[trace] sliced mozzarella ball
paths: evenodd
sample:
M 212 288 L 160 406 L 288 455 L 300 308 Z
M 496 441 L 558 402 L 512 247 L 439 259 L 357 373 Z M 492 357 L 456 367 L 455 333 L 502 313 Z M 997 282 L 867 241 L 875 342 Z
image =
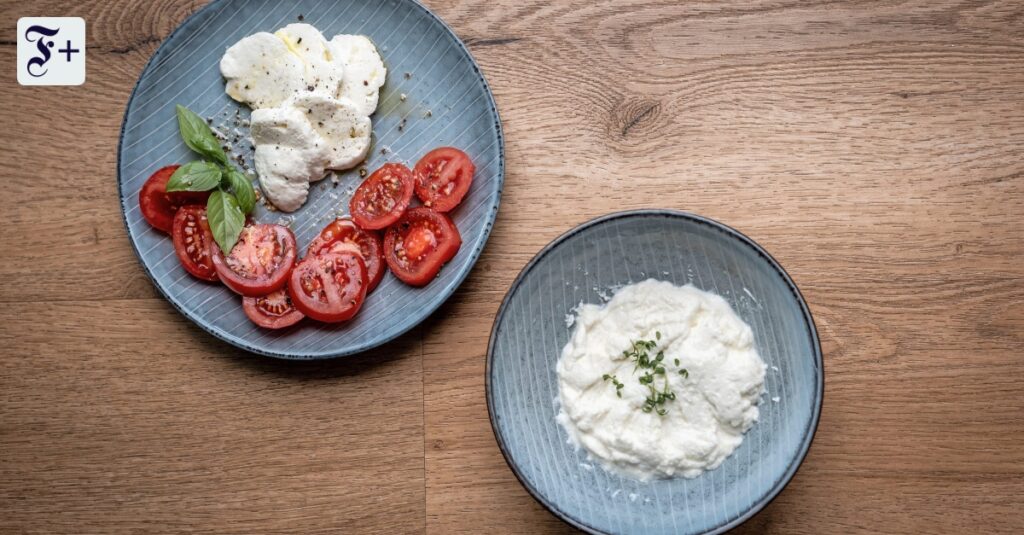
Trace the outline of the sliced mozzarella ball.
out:
M 295 147 L 301 147 L 313 144 L 317 139 L 317 134 L 301 111 L 291 106 L 286 105 L 280 107 L 256 110 L 252 112 L 250 119 L 250 133 L 254 144 L 277 144 Z
M 375 46 L 367 37 L 360 35 L 337 35 L 329 43 L 332 53 L 343 62 L 345 70 L 339 97 L 351 100 L 363 115 L 371 115 L 376 109 L 379 97 L 379 89 L 385 82 L 387 70 Z
M 293 211 L 302 206 L 308 195 L 309 183 L 323 179 L 328 169 L 344 170 L 354 167 L 365 159 L 371 144 L 371 115 L 378 105 L 379 91 L 386 79 L 386 68 L 373 43 L 366 36 L 340 35 L 328 42 L 314 26 L 299 23 L 288 25 L 272 34 L 263 32 L 246 37 L 229 48 L 221 59 L 221 71 L 227 81 L 226 92 L 234 99 L 248 104 L 253 110 L 250 121 L 250 132 L 255 149 L 254 162 L 266 198 L 280 210 Z
M 293 54 L 299 58 L 303 65 L 305 85 L 304 90 L 318 92 L 331 97 L 338 97 L 339 87 L 343 79 L 344 69 L 344 63 L 332 53 L 327 41 L 318 29 L 308 24 L 296 23 L 285 26 L 273 34 L 278 37 Z
M 347 99 L 335 99 L 316 93 L 300 93 L 287 101 L 284 106 L 290 106 L 300 111 L 328 148 L 328 159 L 325 165 L 328 169 L 342 170 L 354 167 L 364 160 L 369 150 L 371 139 L 371 121 L 366 115 L 361 113 L 353 103 Z
M 307 198 L 310 182 L 319 180 L 325 175 L 325 166 L 328 161 L 329 148 L 307 119 L 304 112 L 292 106 L 284 106 L 276 108 L 256 110 L 251 115 L 251 135 L 255 145 L 254 164 L 260 179 L 261 187 L 272 204 L 281 210 L 291 212 L 302 206 Z
M 220 62 L 220 69 L 227 82 L 225 91 L 231 98 L 247 104 L 254 109 L 273 107 L 279 106 L 283 101 L 299 91 L 305 90 L 305 69 L 301 60 L 291 52 L 282 40 L 270 33 L 262 32 L 245 37 L 231 46 L 225 53 Z
M 276 145 L 257 145 L 254 154 L 254 163 L 259 175 L 261 188 L 269 201 L 278 209 L 287 212 L 293 212 L 302 206 L 307 198 L 310 185 L 308 181 L 293 178 L 298 177 L 306 173 L 308 169 L 308 161 L 304 160 L 304 150 Z

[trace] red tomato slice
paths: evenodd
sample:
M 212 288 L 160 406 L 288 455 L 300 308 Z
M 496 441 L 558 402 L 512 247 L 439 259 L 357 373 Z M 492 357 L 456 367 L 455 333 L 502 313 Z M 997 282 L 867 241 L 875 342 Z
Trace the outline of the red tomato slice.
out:
M 181 206 L 193 204 L 205 205 L 211 192 L 166 192 L 166 185 L 173 173 L 178 169 L 179 165 L 172 165 L 161 168 L 148 178 L 139 193 L 139 201 L 142 214 L 151 226 L 166 233 L 172 233 L 174 215 Z
M 352 252 L 328 253 L 306 257 L 295 266 L 290 278 L 288 288 L 292 301 L 297 309 L 310 317 L 320 321 L 333 323 L 349 320 L 359 311 L 366 295 L 366 268 L 359 253 Z
M 172 240 L 175 251 L 181 264 L 190 274 L 199 279 L 211 281 L 217 280 L 218 276 L 208 249 L 209 243 L 214 241 L 206 223 L 206 210 L 204 206 L 198 205 L 190 205 L 179 208 L 173 219 L 172 230 Z
M 373 173 L 357 188 L 350 202 L 350 211 L 355 222 L 363 229 L 373 230 L 385 228 L 399 219 L 409 205 L 414 189 L 412 171 L 403 165 L 394 163 L 384 165 Z
M 286 288 L 282 288 L 264 296 L 243 298 L 243 310 L 252 322 L 261 327 L 269 329 L 281 329 L 294 325 L 305 316 L 294 307 Z
M 330 252 L 357 252 L 362 256 L 367 272 L 367 293 L 372 292 L 384 276 L 384 260 L 382 240 L 376 231 L 367 231 L 360 228 L 350 219 L 337 219 L 326 226 L 308 247 L 306 255 L 310 256 Z
M 461 237 L 458 230 L 448 216 L 425 207 L 410 208 L 400 221 L 387 230 L 384 241 L 385 259 L 391 271 L 401 280 L 412 286 L 424 286 L 436 276 L 442 265 L 454 257 L 461 245 Z
M 427 206 L 439 212 L 447 212 L 458 206 L 470 188 L 475 170 L 475 166 L 467 155 L 461 150 L 450 147 L 442 147 L 431 151 L 421 158 L 414 168 L 416 196 Z
M 293 233 L 287 227 L 271 224 L 250 224 L 243 228 L 238 241 L 226 257 L 216 243 L 211 240 L 209 248 L 215 268 L 220 279 L 228 288 L 244 296 L 258 297 L 269 294 L 281 288 L 286 284 L 296 258 L 296 243 Z

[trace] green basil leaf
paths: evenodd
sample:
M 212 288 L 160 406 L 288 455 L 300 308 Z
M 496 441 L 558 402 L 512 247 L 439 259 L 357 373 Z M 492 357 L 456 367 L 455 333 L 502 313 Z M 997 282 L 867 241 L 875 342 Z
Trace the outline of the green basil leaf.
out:
M 173 173 L 166 186 L 166 191 L 170 192 L 181 191 L 208 191 L 218 186 L 221 179 L 221 168 L 214 163 L 203 161 L 195 161 L 184 164 Z
M 205 157 L 216 161 L 223 165 L 228 165 L 228 159 L 209 126 L 202 118 L 182 105 L 176 105 L 176 111 L 180 134 L 186 145 L 195 152 Z
M 207 206 L 207 217 L 210 228 L 216 242 L 225 254 L 229 254 L 239 238 L 242 229 L 245 223 L 245 216 L 240 208 L 237 200 L 232 194 L 219 190 L 214 190 L 209 198 Z
M 251 180 L 245 175 L 233 167 L 229 167 L 225 175 L 243 213 L 250 214 L 253 210 L 256 203 L 256 198 L 254 189 Z

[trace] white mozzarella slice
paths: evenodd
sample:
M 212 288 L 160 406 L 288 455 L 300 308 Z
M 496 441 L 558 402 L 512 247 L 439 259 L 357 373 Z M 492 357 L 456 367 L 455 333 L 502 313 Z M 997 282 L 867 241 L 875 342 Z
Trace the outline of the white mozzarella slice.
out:
M 284 105 L 279 107 L 256 110 L 252 112 L 250 119 L 250 133 L 254 144 L 277 144 L 301 148 L 312 144 L 318 136 L 302 112 L 289 105 Z
M 377 108 L 380 88 L 385 82 L 387 70 L 376 48 L 370 39 L 361 35 L 337 35 L 328 43 L 333 54 L 343 62 L 345 71 L 341 86 L 340 97 L 350 99 L 363 115 L 371 115 Z
M 296 23 L 285 26 L 273 34 L 278 37 L 293 54 L 299 58 L 303 65 L 305 86 L 303 90 L 316 92 L 333 97 L 338 96 L 339 88 L 343 78 L 344 70 L 344 64 L 341 59 L 334 56 L 326 40 L 319 30 L 308 24 Z
M 270 33 L 261 32 L 246 37 L 231 46 L 225 53 L 220 62 L 220 70 L 226 81 L 226 93 L 235 100 L 246 103 L 254 109 L 279 106 L 283 101 L 297 92 L 305 89 L 304 67 L 300 59 L 290 51 L 282 40 Z
M 340 35 L 328 42 L 314 26 L 306 24 L 290 24 L 272 34 L 263 32 L 246 37 L 229 48 L 221 59 L 221 71 L 227 81 L 226 91 L 231 97 L 252 106 L 250 132 L 255 149 L 254 164 L 267 199 L 279 209 L 290 212 L 299 209 L 306 201 L 310 183 L 323 179 L 328 169 L 344 170 L 354 167 L 365 159 L 371 144 L 371 115 L 378 105 L 379 91 L 386 78 L 386 68 L 373 43 L 364 36 Z
M 277 145 L 257 145 L 254 154 L 254 162 L 260 181 L 261 189 L 272 204 L 277 208 L 286 212 L 291 212 L 296 210 L 304 204 L 307 198 L 310 185 L 308 181 L 291 179 L 297 174 L 301 174 L 306 167 L 302 149 Z
M 341 170 L 353 168 L 364 160 L 370 147 L 371 137 L 371 120 L 358 110 L 355 104 L 347 99 L 335 99 L 316 93 L 300 93 L 287 101 L 284 106 L 296 108 L 306 119 L 311 127 L 328 147 L 326 168 Z
M 255 146 L 254 163 L 263 190 L 272 204 L 281 210 L 291 212 L 302 206 L 307 198 L 309 183 L 321 179 L 325 173 L 325 166 L 328 162 L 329 148 L 323 139 L 310 124 L 303 111 L 291 106 L 284 107 L 256 110 L 251 115 L 251 135 Z

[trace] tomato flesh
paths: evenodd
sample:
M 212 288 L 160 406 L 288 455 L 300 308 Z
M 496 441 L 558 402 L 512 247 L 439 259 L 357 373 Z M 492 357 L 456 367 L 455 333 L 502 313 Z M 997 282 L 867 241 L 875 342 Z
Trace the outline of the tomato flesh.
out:
M 209 281 L 217 280 L 218 276 L 208 249 L 209 244 L 212 240 L 206 221 L 206 210 L 204 206 L 196 205 L 190 205 L 179 208 L 173 219 L 172 230 L 172 240 L 176 254 L 181 264 L 189 274 L 197 278 Z
M 297 309 L 309 317 L 324 322 L 335 323 L 349 320 L 358 312 L 365 298 L 367 289 L 365 265 L 360 254 L 352 252 L 326 253 L 306 257 L 295 266 L 288 283 L 288 289 L 293 303 Z
M 415 166 L 414 172 L 415 180 L 415 192 L 424 205 L 439 212 L 448 212 L 460 204 L 470 188 L 475 170 L 475 166 L 467 155 L 461 150 L 451 147 L 442 147 L 427 153 Z
M 356 252 L 362 256 L 367 272 L 367 293 L 372 292 L 382 280 L 385 271 L 382 240 L 376 231 L 360 229 L 352 220 L 342 218 L 334 221 L 326 226 L 308 247 L 306 255 L 310 256 L 328 252 Z
M 264 296 L 243 298 L 243 309 L 245 313 L 254 324 L 267 329 L 281 329 L 297 324 L 305 315 L 295 308 L 286 289 L 282 288 Z
M 385 228 L 396 222 L 406 210 L 412 197 L 414 188 L 412 171 L 403 165 L 394 163 L 384 165 L 373 173 L 357 188 L 350 202 L 350 211 L 356 224 L 363 229 L 372 230 Z
M 425 207 L 417 207 L 408 210 L 401 220 L 387 230 L 384 242 L 385 258 L 389 268 L 401 281 L 414 286 L 423 286 L 430 282 L 439 272 L 443 264 L 452 259 L 461 246 L 461 237 L 458 230 L 448 216 Z
M 249 224 L 244 227 L 238 240 L 229 255 L 224 255 L 217 244 L 211 240 L 209 251 L 219 278 L 230 289 L 244 296 L 256 297 L 269 294 L 281 288 L 286 284 L 296 258 L 296 242 L 291 230 L 280 225 L 266 224 Z
M 142 215 L 152 227 L 169 234 L 172 232 L 175 213 L 184 205 L 199 204 L 205 205 L 211 192 L 166 192 L 166 186 L 171 176 L 180 166 L 176 164 L 159 169 L 149 177 L 141 189 L 139 195 L 139 202 Z
M 437 238 L 434 232 L 427 228 L 423 227 L 415 227 L 411 228 L 404 241 L 405 252 L 409 257 L 416 258 L 420 258 L 437 246 Z

